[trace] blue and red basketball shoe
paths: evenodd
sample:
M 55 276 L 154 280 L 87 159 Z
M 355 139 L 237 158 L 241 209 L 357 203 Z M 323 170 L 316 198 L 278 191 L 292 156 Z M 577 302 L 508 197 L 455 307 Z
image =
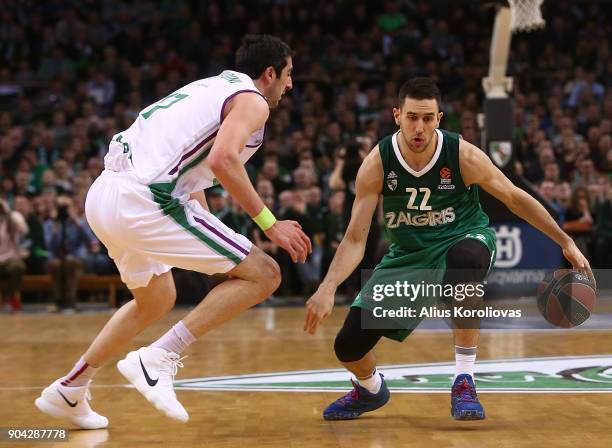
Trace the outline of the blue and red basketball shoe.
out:
M 375 394 L 372 393 L 352 380 L 353 390 L 335 401 L 324 410 L 323 414 L 324 420 L 341 420 L 356 419 L 363 413 L 375 410 L 385 405 L 389 401 L 390 394 L 382 374 L 380 374 L 382 383 L 379 392 Z
M 484 409 L 478 399 L 474 382 L 472 377 L 468 374 L 460 374 L 456 378 L 452 387 L 451 396 L 451 415 L 457 420 L 481 420 L 485 418 Z

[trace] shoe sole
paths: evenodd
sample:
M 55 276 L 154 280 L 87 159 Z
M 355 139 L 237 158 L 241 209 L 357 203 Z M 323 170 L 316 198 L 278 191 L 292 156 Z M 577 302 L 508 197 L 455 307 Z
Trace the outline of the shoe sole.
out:
M 480 412 L 481 411 L 463 411 L 456 415 L 451 412 L 451 414 L 454 419 L 458 421 L 465 421 L 484 420 L 485 416 L 484 411 Z
M 329 414 L 323 415 L 323 420 L 333 421 L 334 420 L 354 420 L 364 413 L 362 412 L 358 414 Z M 375 408 L 371 410 L 375 411 Z
M 42 396 L 35 400 L 34 404 L 40 411 L 54 418 L 61 419 L 67 419 L 73 424 L 83 429 L 102 429 L 108 427 L 108 423 L 104 426 L 100 426 L 88 427 L 81 424 L 74 420 L 74 416 L 61 408 L 56 406 L 48 401 Z
M 117 362 L 117 368 L 127 381 L 134 386 L 139 393 L 160 412 L 166 416 L 175 420 L 185 423 L 188 421 L 189 417 L 186 419 L 171 415 L 167 413 L 163 406 L 159 405 L 154 395 L 150 394 L 150 388 L 142 386 L 142 381 L 139 380 L 138 376 L 135 377 L 130 374 L 131 368 L 134 366 L 124 359 Z
M 370 412 L 374 411 L 382 407 L 387 404 L 390 398 L 390 394 L 387 394 L 385 400 L 380 404 L 376 407 L 362 412 L 342 414 L 338 413 L 323 414 L 324 420 L 332 421 L 343 420 L 351 420 L 356 419 L 362 415 L 363 413 Z

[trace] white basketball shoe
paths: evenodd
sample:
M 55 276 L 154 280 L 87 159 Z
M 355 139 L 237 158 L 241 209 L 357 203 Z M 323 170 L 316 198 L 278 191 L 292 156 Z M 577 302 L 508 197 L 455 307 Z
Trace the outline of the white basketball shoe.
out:
M 189 415 L 177 399 L 174 391 L 173 380 L 179 367 L 184 367 L 178 354 L 159 348 L 143 347 L 138 350 L 130 352 L 125 358 L 117 363 L 117 368 L 121 373 L 147 400 L 168 417 L 184 422 L 188 421 Z
M 61 379 L 59 379 L 43 390 L 39 398 L 35 400 L 36 407 L 43 412 L 53 417 L 66 419 L 77 426 L 83 429 L 95 429 L 106 428 L 108 425 L 108 419 L 92 410 L 88 403 L 91 398 L 91 394 L 89 390 L 89 385 L 77 387 L 67 387 L 61 385 Z

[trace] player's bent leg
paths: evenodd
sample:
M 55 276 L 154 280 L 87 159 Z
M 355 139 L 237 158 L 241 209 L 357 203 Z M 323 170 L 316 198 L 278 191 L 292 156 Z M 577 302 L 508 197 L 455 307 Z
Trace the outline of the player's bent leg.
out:
M 484 409 L 478 398 L 475 385 L 473 371 L 479 334 L 480 318 L 453 319 L 453 330 L 456 362 L 455 375 L 451 391 L 451 416 L 457 420 L 480 420 L 485 418 Z M 459 242 L 450 248 L 446 256 L 447 271 L 445 275 L 445 282 L 452 284 L 477 284 L 483 281 L 489 268 L 491 257 L 488 247 L 478 240 L 467 239 Z M 464 298 L 461 302 L 455 303 L 466 309 L 480 309 L 483 304 L 483 297 L 479 295 Z
M 154 407 L 167 416 L 182 422 L 187 422 L 189 418 L 188 414 L 177 398 L 173 386 L 173 380 L 179 367 L 183 366 L 179 355 L 160 348 L 144 347 L 130 353 L 116 364 L 120 372 Z M 126 311 L 124 318 L 137 322 L 138 326 L 131 328 L 141 330 L 170 311 L 175 303 L 176 295 L 175 287 L 171 272 L 167 273 L 152 278 L 147 287 L 132 289 L 135 300 L 125 305 L 131 305 Z
M 275 261 L 260 250 L 253 246 L 250 254 L 233 269 L 229 271 L 230 279 L 216 286 L 197 307 L 186 316 L 182 322 L 191 337 L 197 338 L 248 308 L 264 300 L 277 288 L 280 282 L 280 270 Z M 127 380 L 134 385 L 139 392 L 161 412 L 171 418 L 184 422 L 188 421 L 189 416 L 176 397 L 173 387 L 173 380 L 179 367 L 183 366 L 179 354 L 154 346 L 149 346 L 130 353 L 116 365 Z
M 325 420 L 340 420 L 355 419 L 365 412 L 373 411 L 385 405 L 388 401 L 390 396 L 389 391 L 382 374 L 376 370 L 376 360 L 372 349 L 384 334 L 381 330 L 361 329 L 361 312 L 370 312 L 357 307 L 352 307 L 349 312 L 342 328 L 336 338 L 334 346 L 337 357 L 347 369 L 355 375 L 355 380 L 351 379 L 353 389 L 348 393 L 330 404 L 322 413 Z
M 256 246 L 252 246 L 251 251 L 247 257 L 233 269 L 228 272 L 231 278 L 213 288 L 201 303 L 183 319 L 184 324 L 197 339 L 207 332 L 236 316 L 251 307 L 262 302 L 272 294 L 279 287 L 281 279 L 280 268 L 276 262 Z
M 175 301 L 176 293 L 171 273 L 167 273 L 153 277 L 146 287 L 131 289 L 135 299 L 125 304 L 114 314 L 94 340 L 83 356 L 83 368 L 102 366 L 110 357 L 114 356 L 137 334 L 147 326 L 167 313 L 172 307 Z M 104 428 L 108 426 L 108 420 L 91 409 L 88 402 L 91 398 L 89 390 L 89 381 L 82 385 L 77 387 L 63 385 L 62 377 L 44 389 L 40 397 L 35 401 L 35 405 L 43 412 L 53 417 L 65 419 L 83 429 L 93 429 Z
M 84 358 L 92 366 L 99 367 L 111 357 L 115 355 L 135 336 L 148 326 L 168 313 L 174 305 L 176 298 L 176 291 L 172 275 L 170 271 L 153 277 L 145 287 L 131 289 L 134 299 L 124 305 L 113 315 L 85 353 Z

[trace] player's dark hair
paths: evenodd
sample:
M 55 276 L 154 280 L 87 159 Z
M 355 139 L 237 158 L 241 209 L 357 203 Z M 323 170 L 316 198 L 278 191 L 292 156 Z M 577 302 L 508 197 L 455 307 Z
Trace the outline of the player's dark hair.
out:
M 402 85 L 399 91 L 398 98 L 398 107 L 401 108 L 404 103 L 406 98 L 409 98 L 418 100 L 435 99 L 439 110 L 441 110 L 441 94 L 439 89 L 433 79 L 425 77 L 417 77 L 409 80 Z
M 292 56 L 292 49 L 284 42 L 278 38 L 267 34 L 257 35 L 250 34 L 243 37 L 240 48 L 236 51 L 236 70 L 246 74 L 253 79 L 259 78 L 267 67 L 273 66 L 277 77 L 280 77 L 282 70 L 287 64 L 287 57 Z

